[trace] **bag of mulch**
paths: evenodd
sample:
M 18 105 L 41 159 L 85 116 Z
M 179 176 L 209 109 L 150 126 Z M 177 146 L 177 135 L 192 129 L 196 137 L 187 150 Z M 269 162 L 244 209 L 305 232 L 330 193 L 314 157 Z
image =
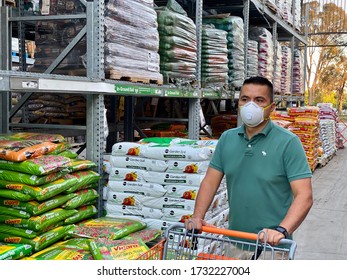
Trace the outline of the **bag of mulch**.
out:
M 74 231 L 70 231 L 70 235 L 73 237 L 99 238 L 114 239 L 119 239 L 133 232 L 146 228 L 146 224 L 140 221 L 131 219 L 117 218 L 102 217 L 97 219 L 93 219 L 81 223 L 72 230 Z
M 84 238 L 75 238 L 65 241 L 61 241 L 54 244 L 34 254 L 29 257 L 23 258 L 23 260 L 92 260 L 94 259 L 89 249 L 88 245 L 90 241 Z
M 33 186 L 38 186 L 46 184 L 54 181 L 62 177 L 66 174 L 69 172 L 66 170 L 62 170 L 46 175 L 44 175 L 40 176 L 27 174 L 14 171 L 6 170 L 0 170 L 0 179 L 12 182 L 17 182 Z
M 92 217 L 98 213 L 97 208 L 93 205 L 88 205 L 86 206 L 82 206 L 76 209 L 78 212 L 75 214 L 65 219 L 64 222 L 65 225 L 70 224 L 74 224 L 85 220 Z
M 78 191 L 74 193 L 76 195 L 61 206 L 63 207 L 61 208 L 68 209 L 74 209 L 83 205 L 84 205 L 89 202 L 94 200 L 99 197 L 99 195 L 95 189 L 87 189 L 79 191 Z
M 89 160 L 79 159 L 78 158 L 73 160 L 72 160 L 70 165 L 67 168 L 69 171 L 71 173 L 83 170 L 90 169 L 97 167 L 96 163 L 93 162 Z
M 33 196 L 32 198 L 29 194 L 22 193 L 17 191 L 11 190 L 2 189 L 0 183 L 0 196 L 1 198 L 5 198 L 15 200 L 26 202 L 27 201 L 33 200 Z
M 77 182 L 72 186 L 65 190 L 65 193 L 71 193 L 77 191 L 81 189 L 85 189 L 86 187 L 84 186 L 91 185 L 97 183 L 98 183 L 101 177 L 98 173 L 91 170 L 83 170 L 75 172 L 68 174 L 71 176 L 76 178 L 77 180 Z
M 41 231 L 54 224 L 60 221 L 62 221 L 71 216 L 77 213 L 78 211 L 73 209 L 71 210 L 67 210 L 60 208 L 56 208 L 43 214 L 39 216 L 34 216 L 29 219 L 30 228 L 35 230 L 36 231 Z
M 0 260 L 15 260 L 20 259 L 26 256 L 28 256 L 32 254 L 32 246 L 27 244 L 1 243 L 0 241 Z
M 0 160 L 0 169 L 6 170 L 10 170 L 39 176 L 46 175 L 51 173 L 56 172 L 71 165 L 71 159 L 62 156 L 50 155 L 44 155 L 39 157 L 31 159 L 21 162 L 14 162 L 10 161 Z
M 33 140 L 17 140 L 19 141 L 11 140 L 0 140 L 0 159 L 4 159 L 4 160 L 20 162 L 28 159 L 33 158 L 50 153 L 56 149 L 57 144 L 50 142 L 44 142 Z
M 100 238 L 97 238 L 90 241 L 90 250 L 95 260 L 133 260 L 138 258 L 142 254 L 148 251 L 149 249 L 145 243 L 141 239 L 135 240 L 129 240 L 125 239 L 119 240 L 112 240 Z

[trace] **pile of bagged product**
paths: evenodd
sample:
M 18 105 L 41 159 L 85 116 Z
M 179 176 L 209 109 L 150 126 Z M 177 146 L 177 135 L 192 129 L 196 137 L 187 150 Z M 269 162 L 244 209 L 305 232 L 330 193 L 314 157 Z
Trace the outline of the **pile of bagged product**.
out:
M 160 138 L 154 137 L 143 139 L 137 142 L 120 142 L 113 145 L 111 155 L 105 159 L 105 169 L 109 176 L 104 188 L 104 208 L 106 212 L 106 217 L 129 217 L 146 223 L 148 228 L 165 231 L 170 226 L 174 224 L 184 225 L 185 220 L 190 218 L 193 213 L 196 197 L 201 183 L 214 152 L 217 140 L 194 140 L 179 138 Z M 228 226 L 228 210 L 226 185 L 223 181 L 205 217 L 208 223 L 220 227 Z
M 65 138 L 60 135 L 50 134 L 28 133 L 24 132 L 4 135 L 0 135 L 0 259 L 61 259 L 68 260 L 91 259 L 132 259 L 147 251 L 149 247 L 146 243 L 160 235 L 161 231 L 147 229 L 146 224 L 142 222 L 129 219 L 106 218 L 104 217 L 96 218 L 98 211 L 97 207 L 98 203 L 100 174 L 94 171 L 96 164 L 91 161 L 78 158 L 78 154 L 70 150 Z

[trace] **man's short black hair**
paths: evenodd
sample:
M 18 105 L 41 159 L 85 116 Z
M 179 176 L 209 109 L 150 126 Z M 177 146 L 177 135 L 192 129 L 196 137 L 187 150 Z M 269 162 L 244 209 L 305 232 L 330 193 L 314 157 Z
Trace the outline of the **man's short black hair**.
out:
M 247 78 L 243 83 L 243 85 L 250 84 L 263 85 L 268 86 L 270 95 L 270 101 L 273 102 L 274 98 L 273 88 L 273 84 L 266 78 L 261 76 L 255 76 L 253 77 Z

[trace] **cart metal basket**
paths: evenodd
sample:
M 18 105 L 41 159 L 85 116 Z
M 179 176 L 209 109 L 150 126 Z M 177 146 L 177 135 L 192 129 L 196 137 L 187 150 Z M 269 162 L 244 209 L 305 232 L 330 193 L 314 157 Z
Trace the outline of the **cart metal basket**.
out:
M 240 257 L 233 257 L 234 250 L 243 253 L 248 256 L 252 256 L 248 259 L 274 259 L 293 260 L 296 248 L 296 243 L 292 240 L 286 239 L 282 239 L 278 247 L 274 247 L 266 243 L 260 243 L 259 238 L 260 232 L 257 234 L 218 228 L 202 226 L 202 233 L 196 233 L 193 231 L 189 231 L 183 226 L 179 224 L 174 224 L 165 231 L 165 242 L 163 248 L 163 259 L 170 260 L 217 260 L 240 259 Z

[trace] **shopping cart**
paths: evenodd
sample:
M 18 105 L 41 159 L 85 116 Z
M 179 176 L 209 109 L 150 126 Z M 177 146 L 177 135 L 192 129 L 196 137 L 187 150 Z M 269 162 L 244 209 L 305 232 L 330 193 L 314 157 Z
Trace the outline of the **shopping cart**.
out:
M 163 248 L 162 258 L 168 260 L 219 260 L 240 259 L 233 257 L 233 250 L 244 252 L 251 256 L 250 259 L 282 259 L 293 260 L 296 248 L 296 244 L 293 240 L 285 239 L 281 239 L 279 246 L 274 247 L 269 244 L 260 242 L 259 237 L 260 233 L 256 234 L 231 230 L 212 227 L 203 226 L 201 234 L 194 231 L 188 231 L 185 227 L 180 224 L 174 224 L 165 231 L 165 242 L 161 244 Z

